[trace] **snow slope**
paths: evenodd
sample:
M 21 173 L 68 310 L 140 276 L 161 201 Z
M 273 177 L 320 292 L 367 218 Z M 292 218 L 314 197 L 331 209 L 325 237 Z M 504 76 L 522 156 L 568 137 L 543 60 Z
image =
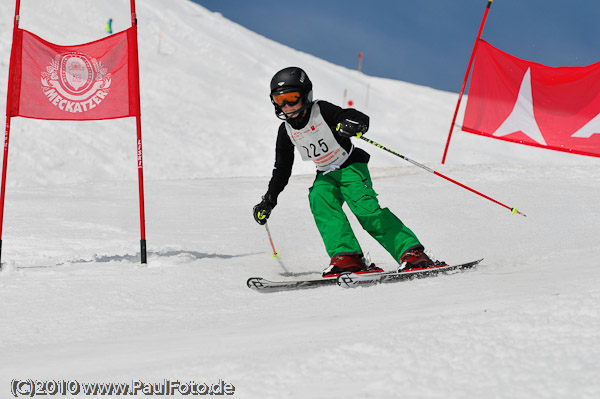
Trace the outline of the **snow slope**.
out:
M 600 173 L 597 159 L 570 156 L 455 132 L 446 166 L 439 165 L 457 94 L 360 74 L 272 42 L 188 1 L 145 0 L 137 5 L 139 20 L 149 268 L 140 269 L 134 122 L 129 120 L 76 123 L 12 119 L 0 287 L 0 397 L 9 398 L 12 379 L 73 380 L 80 382 L 159 382 L 165 379 L 214 383 L 220 379 L 234 385 L 236 398 L 595 398 L 600 396 L 599 369 L 600 350 L 599 227 Z M 372 171 L 379 198 L 412 228 L 434 255 L 451 263 L 486 257 L 478 270 L 453 276 L 357 290 L 331 287 L 310 291 L 262 295 L 245 288 L 246 278 L 258 275 L 278 280 L 287 269 L 299 277 L 318 274 L 328 261 L 305 199 L 312 180 L 312 165 L 296 162 L 295 173 L 268 223 L 282 260 L 272 260 L 265 230 L 254 222 L 249 211 L 264 193 L 272 165 L 275 133 L 278 124 L 267 96 L 269 79 L 276 70 L 293 64 L 304 67 L 315 84 L 315 97 L 341 103 L 346 96 L 372 117 L 371 138 L 528 214 L 524 218 L 364 143 L 357 143 L 372 154 Z M 128 0 L 94 1 L 22 0 L 22 27 L 60 45 L 100 38 L 106 18 L 112 17 L 115 31 L 128 27 Z M 5 98 L 14 4 L 0 3 L 0 98 Z M 394 260 L 356 226 L 357 235 L 375 262 L 390 270 Z

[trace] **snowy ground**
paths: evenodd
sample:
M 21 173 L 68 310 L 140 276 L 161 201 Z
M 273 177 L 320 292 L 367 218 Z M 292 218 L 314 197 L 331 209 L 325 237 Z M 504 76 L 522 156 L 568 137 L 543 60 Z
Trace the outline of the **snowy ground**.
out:
M 159 0 L 138 3 L 142 74 L 142 111 L 145 151 L 148 269 L 139 267 L 139 224 L 133 124 L 131 120 L 74 124 L 13 119 L 0 277 L 0 398 L 9 398 L 12 379 L 75 380 L 82 382 L 159 382 L 165 379 L 212 384 L 222 380 L 235 386 L 234 398 L 600 398 L 600 290 L 598 286 L 600 250 L 600 172 L 597 159 L 570 156 L 455 132 L 447 165 L 439 165 L 456 94 L 358 74 L 273 43 L 193 4 L 176 0 L 166 13 Z M 296 63 L 305 67 L 321 91 L 315 96 L 340 102 L 346 82 L 355 81 L 355 91 L 370 85 L 370 99 L 356 105 L 373 117 L 372 138 L 527 214 L 524 218 L 365 143 L 359 143 L 372 154 L 373 178 L 379 199 L 415 231 L 434 256 L 452 263 L 486 258 L 476 270 L 452 276 L 353 290 L 330 287 L 307 291 L 261 295 L 245 287 L 247 277 L 283 278 L 284 268 L 300 276 L 318 275 L 328 260 L 308 209 L 306 195 L 313 178 L 310 165 L 300 165 L 268 222 L 282 263 L 272 259 L 265 229 L 254 222 L 249 211 L 265 191 L 272 161 L 276 122 L 265 91 L 271 76 L 278 68 Z M 87 41 L 98 37 L 84 29 L 97 22 L 101 31 L 109 4 L 82 0 L 93 12 L 84 13 L 81 21 L 58 1 L 23 0 L 31 30 L 56 43 L 61 29 L 46 20 L 52 11 L 73 19 L 72 32 L 88 32 Z M 1 4 L 1 79 L 6 79 L 12 11 L 6 3 Z M 358 237 L 377 264 L 393 269 L 392 258 L 357 227 Z M 163 31 L 162 53 L 156 54 L 158 27 Z M 240 93 L 253 99 L 245 106 L 239 103 Z M 127 16 L 127 0 L 115 1 Z M 5 95 L 6 80 L 0 81 L 0 98 Z M 181 53 L 187 45 L 195 58 Z M 166 65 L 173 74 L 164 79 Z
M 515 200 L 528 217 L 517 216 L 431 175 L 404 168 L 376 170 L 374 181 L 382 203 L 394 209 L 442 259 L 455 263 L 483 256 L 487 259 L 475 272 L 387 286 L 349 290 L 331 287 L 308 291 L 262 295 L 245 288 L 246 277 L 257 275 L 280 279 L 284 268 L 270 256 L 266 232 L 250 218 L 249 209 L 261 192 L 262 178 L 205 179 L 148 183 L 149 268 L 142 270 L 131 248 L 136 246 L 137 220 L 134 184 L 126 183 L 96 186 L 59 186 L 43 190 L 16 189 L 7 213 L 11 216 L 6 258 L 12 259 L 9 270 L 0 273 L 0 338 L 2 389 L 7 392 L 11 378 L 72 379 L 95 382 L 160 381 L 164 378 L 212 382 L 222 379 L 236 386 L 235 396 L 245 398 L 313 397 L 494 398 L 594 398 L 599 393 L 600 323 L 598 275 L 600 213 L 597 208 L 600 175 L 587 169 L 548 167 L 526 170 L 518 168 L 490 168 L 484 180 L 469 167 L 452 167 L 446 172 L 487 192 Z M 284 267 L 298 274 L 318 273 L 327 260 L 307 210 L 306 191 L 312 176 L 295 176 L 269 224 Z M 368 238 L 360 236 L 377 263 L 392 268 L 392 259 Z M 405 187 L 421 187 L 408 193 Z

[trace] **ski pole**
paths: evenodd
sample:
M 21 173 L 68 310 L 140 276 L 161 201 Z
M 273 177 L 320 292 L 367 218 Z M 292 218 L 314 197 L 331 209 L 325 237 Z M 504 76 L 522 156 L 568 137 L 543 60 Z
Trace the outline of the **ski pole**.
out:
M 276 258 L 280 258 L 280 256 L 278 252 L 276 250 L 274 246 L 274 245 L 269 228 L 267 223 L 265 221 L 265 226 L 268 236 L 273 252 L 271 255 L 272 257 Z
M 292 276 L 293 274 L 287 268 L 283 262 L 280 258 L 280 255 L 276 250 L 274 246 L 270 231 L 268 225 L 265 220 L 265 226 L 273 253 L 272 252 L 271 256 L 276 259 L 282 268 L 284 272 L 282 275 L 287 276 Z
M 487 199 L 499 205 L 511 210 L 512 214 L 520 214 L 526 216 L 523 212 L 518 211 L 516 207 L 512 208 L 502 203 L 467 186 L 442 174 L 430 168 L 411 159 L 388 148 L 374 141 L 367 138 L 362 135 L 356 135 L 361 139 L 377 147 L 382 149 L 403 159 L 427 171 L 445 179 L 455 184 Z

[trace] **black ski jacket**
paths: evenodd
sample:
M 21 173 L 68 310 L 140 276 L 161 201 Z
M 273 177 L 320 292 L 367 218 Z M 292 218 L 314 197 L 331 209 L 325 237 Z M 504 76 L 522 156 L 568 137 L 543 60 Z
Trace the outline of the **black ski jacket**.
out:
M 265 196 L 276 204 L 278 195 L 280 194 L 288 183 L 292 170 L 294 159 L 294 145 L 288 135 L 285 126 L 285 121 L 280 126 L 278 132 L 275 151 L 275 163 L 271 179 L 268 186 L 268 190 Z M 346 119 L 350 119 L 361 123 L 368 127 L 369 123 L 369 117 L 361 112 L 351 108 L 344 109 L 328 102 L 322 101 L 317 101 L 323 118 L 333 133 L 334 136 L 339 143 L 346 151 L 350 151 L 352 146 L 351 139 L 338 134 L 336 130 L 337 124 Z M 357 162 L 367 163 L 370 157 L 367 152 L 359 148 L 355 147 L 349 158 L 344 163 L 341 168 Z M 290 124 L 296 129 L 301 129 L 308 123 L 311 108 L 308 108 L 308 114 L 290 121 Z

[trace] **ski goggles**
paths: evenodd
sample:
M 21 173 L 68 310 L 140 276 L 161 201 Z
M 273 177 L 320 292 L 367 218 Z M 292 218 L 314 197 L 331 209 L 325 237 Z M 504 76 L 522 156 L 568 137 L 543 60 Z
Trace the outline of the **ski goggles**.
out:
M 300 101 L 301 97 L 301 93 L 298 91 L 288 91 L 290 92 L 276 93 L 271 94 L 271 97 L 274 103 L 282 108 L 286 104 L 291 106 L 295 105 Z

